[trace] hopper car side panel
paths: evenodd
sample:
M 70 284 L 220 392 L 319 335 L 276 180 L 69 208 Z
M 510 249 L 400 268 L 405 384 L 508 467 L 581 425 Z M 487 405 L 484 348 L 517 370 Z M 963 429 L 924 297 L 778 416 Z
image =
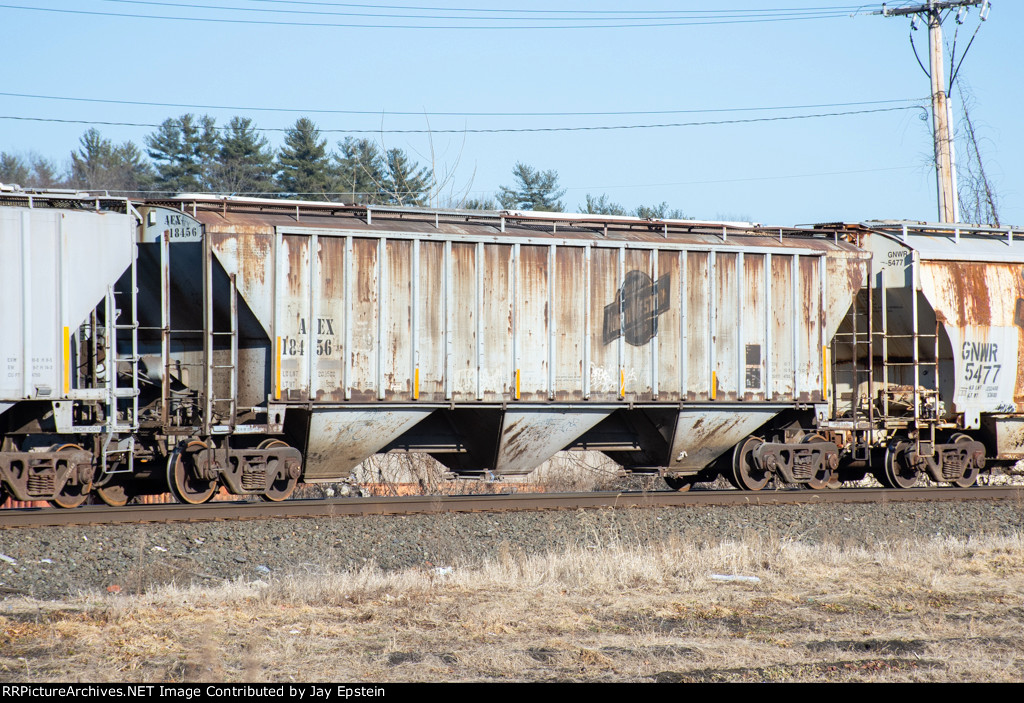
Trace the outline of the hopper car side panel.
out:
M 310 290 L 308 243 L 293 234 L 284 236 L 276 319 L 280 348 L 280 393 L 283 400 L 386 402 L 557 401 L 651 402 L 688 400 L 822 402 L 824 370 L 820 349 L 824 316 L 819 254 L 773 254 L 643 249 L 571 245 L 473 244 L 318 234 L 320 273 L 315 292 Z M 686 269 L 686 295 L 679 273 Z M 655 282 L 655 261 L 662 265 Z M 310 369 L 317 370 L 311 389 Z
M 204 222 L 219 262 L 229 273 L 242 270 L 237 261 L 265 260 L 265 239 L 275 240 L 274 288 L 249 286 L 242 297 L 260 309 L 274 310 L 271 346 L 275 355 L 269 399 L 293 406 L 289 413 L 310 411 L 306 474 L 321 481 L 344 475 L 360 460 L 390 444 L 403 444 L 407 431 L 440 404 L 451 410 L 476 406 L 482 415 L 497 411 L 497 425 L 482 419 L 497 435 L 480 450 L 458 459 L 437 457 L 464 470 L 523 473 L 566 446 L 578 446 L 616 422 L 636 423 L 615 410 L 645 404 L 670 408 L 666 417 L 638 419 L 660 427 L 659 449 L 615 456 L 634 469 L 662 466 L 685 472 L 701 469 L 742 433 L 755 429 L 787 406 L 825 403 L 825 357 L 818 351 L 827 327 L 826 312 L 849 303 L 861 276 L 846 274 L 841 285 L 824 286 L 826 250 L 802 247 L 800 241 L 765 247 L 766 238 L 752 244 L 600 241 L 469 230 L 420 234 L 389 222 L 386 232 L 365 231 L 344 226 L 302 227 L 282 225 L 234 228 L 213 217 Z M 776 410 L 760 410 L 722 435 L 722 446 L 709 450 L 705 434 L 723 423 L 696 423 L 703 411 L 680 412 L 680 402 L 773 404 Z M 367 422 L 353 404 L 388 405 L 371 435 L 356 441 L 354 424 Z M 362 447 L 339 460 L 331 458 L 330 443 L 345 441 Z M 524 436 L 547 435 L 548 447 L 523 453 Z M 847 256 L 832 267 L 863 268 L 857 256 Z M 454 444 L 465 444 L 466 424 L 456 423 Z M 581 424 L 575 403 L 593 405 Z M 542 404 L 523 415 L 511 412 L 515 406 Z M 257 293 L 273 294 L 272 302 L 248 300 Z

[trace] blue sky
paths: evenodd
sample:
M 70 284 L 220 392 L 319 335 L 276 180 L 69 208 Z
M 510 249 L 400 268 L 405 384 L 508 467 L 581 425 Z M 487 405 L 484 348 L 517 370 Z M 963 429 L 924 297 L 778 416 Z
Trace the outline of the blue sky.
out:
M 261 0 L 171 0 L 149 3 L 120 0 L 10 0 L 0 3 L 0 19 L 7 63 L 0 91 L 0 116 L 100 122 L 156 123 L 185 112 L 208 113 L 224 124 L 235 113 L 251 117 L 262 128 L 287 128 L 302 114 L 317 121 L 332 148 L 347 134 L 372 137 L 387 147 L 401 147 L 444 178 L 443 198 L 482 197 L 510 183 L 515 161 L 558 171 L 567 209 L 576 210 L 590 192 L 630 207 L 665 202 L 694 218 L 745 219 L 779 225 L 879 218 L 937 219 L 929 118 L 909 101 L 926 98 L 930 87 L 911 50 L 909 19 L 855 14 L 856 6 L 825 1 L 747 2 L 522 2 L 483 3 L 476 0 L 419 0 L 284 2 Z M 1021 2 L 995 2 L 959 72 L 974 94 L 972 114 L 1005 222 L 1024 226 L 1024 131 L 1020 127 L 1024 64 L 1015 48 L 1024 15 Z M 25 154 L 29 149 L 62 163 L 89 124 L 0 119 L 0 150 Z M 605 9 L 660 19 L 621 19 L 617 23 L 676 25 L 602 28 L 546 28 L 556 24 L 600 24 L 615 15 L 580 14 Z M 647 128 L 638 125 L 723 121 L 884 109 L 860 114 L 714 125 Z M 153 128 L 96 124 L 107 138 L 141 142 Z M 9 94 L 215 106 L 229 109 L 169 107 L 18 97 Z M 479 133 L 468 130 L 617 126 L 636 128 L 540 132 Z M 825 7 L 825 17 L 790 19 L 776 9 Z M 959 28 L 958 55 L 979 21 L 976 8 Z M 318 27 L 172 19 L 181 18 L 319 23 Z M 924 27 L 913 34 L 923 61 L 928 53 Z M 694 14 L 712 7 L 719 14 L 714 25 Z M 585 112 L 666 114 L 526 115 Z M 413 27 L 358 27 L 354 24 L 401 24 Z M 956 26 L 951 17 L 944 26 L 948 42 Z M 393 130 L 431 130 L 429 134 L 397 133 Z M 881 8 L 877 3 L 860 6 L 861 13 Z M 521 11 L 564 10 L 568 15 Z M 281 131 L 266 133 L 278 145 Z M 161 15 L 153 19 L 115 15 Z

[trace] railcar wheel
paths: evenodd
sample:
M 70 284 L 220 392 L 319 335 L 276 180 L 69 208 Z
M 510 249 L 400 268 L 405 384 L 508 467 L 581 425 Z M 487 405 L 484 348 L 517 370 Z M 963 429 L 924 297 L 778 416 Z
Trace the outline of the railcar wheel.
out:
M 816 490 L 820 490 L 830 486 L 833 481 L 833 472 L 827 465 L 813 475 L 807 484 L 809 488 Z M 821 441 L 825 441 L 824 437 L 816 433 L 812 433 L 804 436 L 800 443 L 808 443 Z M 832 487 L 838 488 L 838 480 Z
M 126 485 L 118 481 L 114 481 L 103 486 L 95 488 L 95 492 L 102 502 L 107 505 L 113 507 L 124 507 L 132 496 L 129 492 Z
M 8 500 L 9 495 L 3 483 L 0 481 L 0 507 Z
M 679 492 L 688 492 L 696 482 L 696 476 L 685 476 L 681 477 L 667 476 L 663 476 L 665 482 L 670 489 Z
M 194 457 L 197 452 L 207 449 L 207 445 L 199 440 L 192 440 L 184 447 L 177 447 L 169 458 L 167 465 L 167 478 L 168 486 L 174 496 L 181 502 L 194 505 L 202 504 L 211 500 L 218 488 L 217 478 L 211 479 L 202 478 L 198 473 Z
M 773 478 L 771 472 L 759 468 L 754 461 L 753 452 L 760 445 L 764 443 L 762 439 L 750 436 L 734 448 L 731 477 L 733 484 L 739 489 L 749 491 L 759 491 Z
M 57 496 L 48 502 L 55 507 L 71 509 L 82 505 L 88 498 L 92 488 L 92 478 L 90 474 L 88 482 L 79 480 L 66 482 Z M 80 445 L 71 443 L 53 446 L 50 451 L 56 452 L 82 450 Z
M 291 496 L 297 487 L 299 477 L 297 473 L 293 476 L 279 460 L 268 461 L 267 474 L 273 476 L 266 492 L 260 496 L 262 500 L 269 502 L 277 502 L 285 500 Z M 258 444 L 258 449 L 269 449 L 279 447 L 286 447 L 290 446 L 281 440 L 269 439 Z
M 962 476 L 951 483 L 955 486 L 962 488 L 967 488 L 972 486 L 976 483 L 980 470 L 972 455 L 970 456 L 966 467 Z M 951 438 L 953 444 L 958 444 L 972 442 L 972 438 L 966 434 L 958 433 Z
M 911 488 L 917 484 L 920 474 L 918 469 L 907 464 L 902 457 L 911 446 L 910 441 L 899 441 L 891 444 L 885 453 L 884 468 L 880 477 L 886 486 L 892 488 L 906 489 Z

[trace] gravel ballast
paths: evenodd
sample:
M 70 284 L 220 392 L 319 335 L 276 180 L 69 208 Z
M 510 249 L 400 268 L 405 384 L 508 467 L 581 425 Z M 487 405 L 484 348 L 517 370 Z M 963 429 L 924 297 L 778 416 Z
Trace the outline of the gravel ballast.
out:
M 570 547 L 596 548 L 655 543 L 675 538 L 699 544 L 750 539 L 772 539 L 857 546 L 920 538 L 1024 533 L 1024 505 L 1015 500 L 983 501 L 963 502 L 658 508 L 320 518 L 119 526 L 0 529 L 0 598 L 23 597 L 54 599 L 91 592 L 140 592 L 164 584 L 216 584 L 229 580 L 281 579 L 294 574 L 322 573 L 375 565 L 383 569 L 467 567 L 510 553 L 525 554 L 556 553 Z

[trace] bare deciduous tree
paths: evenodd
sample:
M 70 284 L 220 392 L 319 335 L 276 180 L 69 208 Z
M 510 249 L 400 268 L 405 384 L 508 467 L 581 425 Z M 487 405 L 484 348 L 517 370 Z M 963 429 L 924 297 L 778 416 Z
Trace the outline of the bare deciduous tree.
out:
M 961 151 L 963 155 L 957 165 L 958 196 L 961 221 L 979 224 L 1000 225 L 998 213 L 998 197 L 984 168 L 980 142 L 970 112 L 974 97 L 959 79 L 957 83 L 963 113 L 960 127 L 962 144 L 967 147 Z

